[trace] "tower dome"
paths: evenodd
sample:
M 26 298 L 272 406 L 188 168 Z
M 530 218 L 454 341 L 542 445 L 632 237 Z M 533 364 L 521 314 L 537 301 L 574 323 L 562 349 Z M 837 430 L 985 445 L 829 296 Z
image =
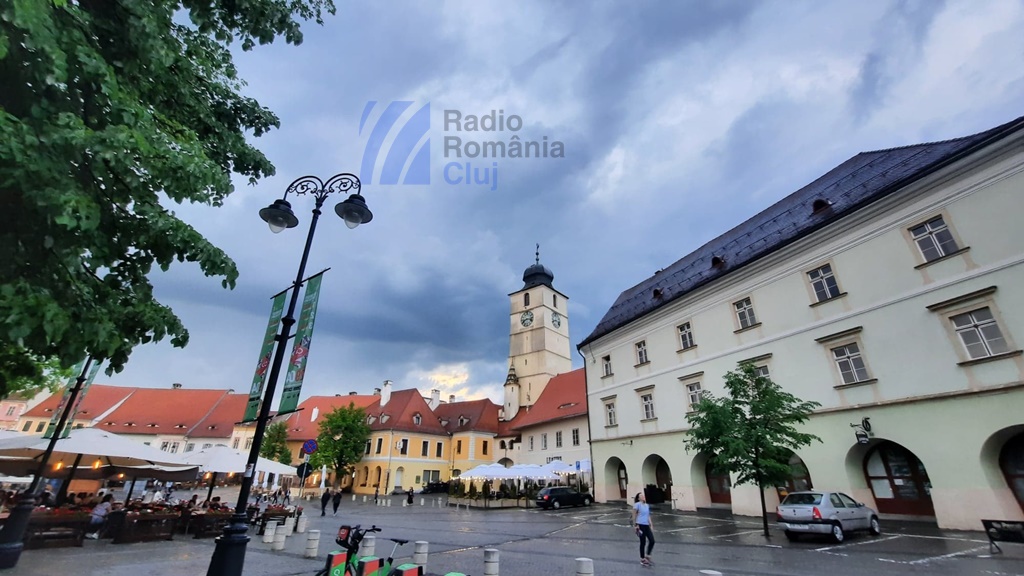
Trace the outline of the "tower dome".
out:
M 530 288 L 543 285 L 553 289 L 553 282 L 554 276 L 551 270 L 539 263 L 539 243 L 535 257 L 535 264 L 530 266 L 523 273 L 524 289 Z

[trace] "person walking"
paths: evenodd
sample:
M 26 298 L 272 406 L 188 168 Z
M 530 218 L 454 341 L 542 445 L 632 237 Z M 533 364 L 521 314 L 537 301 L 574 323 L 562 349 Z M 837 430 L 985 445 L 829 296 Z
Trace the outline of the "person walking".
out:
M 336 515 L 342 498 L 342 493 L 340 489 L 339 489 L 334 492 L 333 499 L 333 505 L 334 515 Z
M 324 492 L 321 497 L 322 513 L 321 515 L 322 517 L 326 515 L 326 509 L 332 497 L 330 488 L 326 488 Z
M 639 492 L 635 497 L 634 502 L 631 523 L 634 526 L 640 542 L 640 564 L 648 567 L 653 565 L 650 555 L 656 542 L 653 533 L 649 505 L 647 504 L 644 492 Z

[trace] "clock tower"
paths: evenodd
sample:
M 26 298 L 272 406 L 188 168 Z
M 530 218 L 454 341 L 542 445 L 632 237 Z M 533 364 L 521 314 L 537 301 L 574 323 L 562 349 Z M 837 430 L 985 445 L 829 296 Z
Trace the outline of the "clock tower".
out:
M 571 371 L 572 365 L 570 351 L 567 298 L 553 287 L 554 274 L 539 262 L 539 245 L 535 263 L 523 272 L 524 287 L 510 294 L 510 332 L 509 373 L 504 386 L 504 416 L 507 421 L 513 419 L 520 409 L 529 407 L 535 402 L 551 378 L 558 374 Z

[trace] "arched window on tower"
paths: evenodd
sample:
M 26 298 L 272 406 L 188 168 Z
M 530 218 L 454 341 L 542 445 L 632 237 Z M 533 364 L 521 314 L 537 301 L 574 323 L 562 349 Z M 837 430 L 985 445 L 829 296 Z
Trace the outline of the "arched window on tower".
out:
M 530 294 L 525 292 L 524 297 L 524 306 L 529 306 L 530 304 Z

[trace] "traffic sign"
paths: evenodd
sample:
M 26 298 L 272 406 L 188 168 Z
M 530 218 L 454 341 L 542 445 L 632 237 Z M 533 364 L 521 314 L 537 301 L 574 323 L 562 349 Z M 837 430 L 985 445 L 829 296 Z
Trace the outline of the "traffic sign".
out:
M 297 474 L 299 478 L 304 479 L 310 476 L 313 471 L 313 467 L 308 463 L 304 463 L 297 466 L 296 467 Z
M 304 442 L 302 446 L 303 451 L 307 454 L 312 454 L 317 450 L 318 446 L 316 440 L 311 439 Z

